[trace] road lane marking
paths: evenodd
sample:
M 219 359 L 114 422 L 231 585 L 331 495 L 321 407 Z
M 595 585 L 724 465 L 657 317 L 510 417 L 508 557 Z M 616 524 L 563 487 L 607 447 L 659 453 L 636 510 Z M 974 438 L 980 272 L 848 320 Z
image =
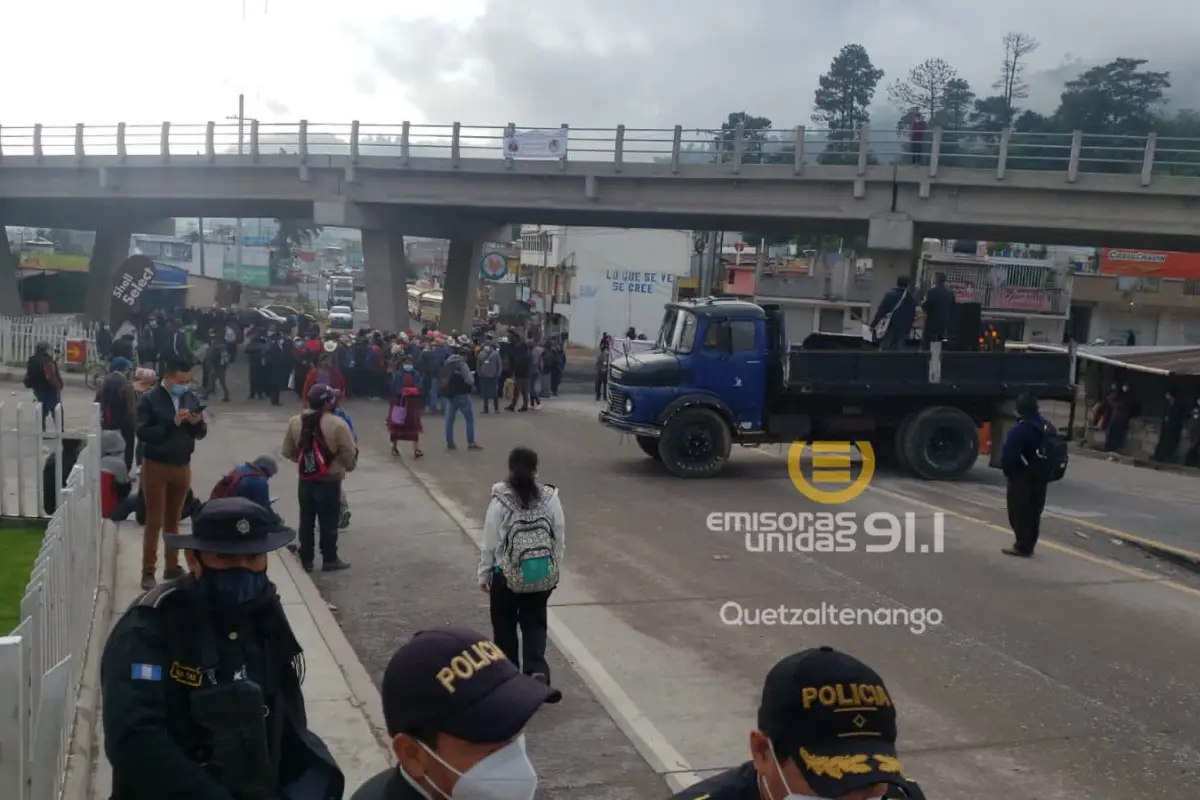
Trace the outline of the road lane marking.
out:
M 680 792 L 700 781 L 701 777 L 625 691 L 552 607 L 548 608 L 547 620 L 550 639 L 581 677 L 619 728 L 653 769 L 664 779 L 672 793 Z M 408 467 L 431 498 L 460 528 L 463 533 L 481 549 L 483 542 L 483 529 L 457 503 L 438 488 L 436 480 L 427 473 Z
M 1200 590 L 1147 571 L 1048 540 L 1039 540 L 1039 546 L 1070 555 L 1196 597 L 1200 597 Z M 940 511 L 973 524 L 1001 533 L 1010 539 L 1013 535 L 1010 529 L 964 513 L 876 485 L 868 487 L 867 493 L 873 492 L 883 494 L 898 500 L 936 512 Z M 1046 516 L 1092 528 L 1123 540 L 1175 553 L 1184 558 L 1194 559 L 1200 564 L 1200 553 L 1193 553 L 1092 522 L 1062 515 L 1046 512 Z M 778 455 L 758 449 L 750 450 L 768 458 L 779 459 Z M 946 492 L 939 492 L 946 497 L 954 497 Z

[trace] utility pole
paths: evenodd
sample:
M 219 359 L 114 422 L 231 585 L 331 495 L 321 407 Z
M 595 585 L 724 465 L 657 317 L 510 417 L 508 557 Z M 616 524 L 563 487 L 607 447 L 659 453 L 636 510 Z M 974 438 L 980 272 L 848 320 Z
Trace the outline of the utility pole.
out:
M 243 284 L 244 278 L 242 262 L 243 256 L 243 225 L 241 217 L 236 220 L 235 245 L 235 256 L 237 264 L 237 279 L 239 284 Z M 238 156 L 243 155 L 244 147 L 244 94 L 238 94 Z M 246 11 L 243 4 L 243 16 Z

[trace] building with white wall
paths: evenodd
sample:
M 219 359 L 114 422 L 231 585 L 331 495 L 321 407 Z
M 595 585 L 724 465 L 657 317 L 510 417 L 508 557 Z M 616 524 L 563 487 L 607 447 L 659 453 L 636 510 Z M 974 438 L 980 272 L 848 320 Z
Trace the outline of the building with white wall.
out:
M 662 320 L 664 303 L 672 301 L 676 279 L 690 274 L 693 252 L 693 235 L 690 231 L 554 226 L 524 226 L 521 237 L 521 272 L 518 279 L 530 286 L 534 311 L 561 315 L 566 319 L 569 342 L 586 347 L 596 347 L 603 333 L 620 336 L 630 327 L 653 338 Z

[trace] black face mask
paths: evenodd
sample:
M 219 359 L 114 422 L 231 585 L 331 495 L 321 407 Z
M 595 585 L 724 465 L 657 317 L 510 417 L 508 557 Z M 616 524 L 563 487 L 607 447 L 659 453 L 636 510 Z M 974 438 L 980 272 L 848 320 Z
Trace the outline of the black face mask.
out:
M 226 605 L 239 606 L 252 602 L 262 595 L 269 584 L 265 571 L 257 572 L 242 567 L 215 569 L 205 566 L 198 582 L 210 596 Z

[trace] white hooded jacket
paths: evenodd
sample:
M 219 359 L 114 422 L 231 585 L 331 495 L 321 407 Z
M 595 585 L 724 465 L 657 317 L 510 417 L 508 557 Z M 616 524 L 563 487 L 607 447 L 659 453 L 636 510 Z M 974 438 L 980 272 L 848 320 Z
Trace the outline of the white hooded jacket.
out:
M 519 507 L 520 501 L 515 492 L 503 481 L 492 486 L 491 500 L 486 514 L 484 526 L 484 539 L 481 549 L 478 570 L 478 584 L 483 585 L 491 583 L 494 570 L 499 564 L 499 553 L 508 536 L 508 524 L 511 508 Z M 533 508 L 542 507 L 547 517 L 551 520 L 554 537 L 554 553 L 556 563 L 561 567 L 565 549 L 565 516 L 557 488 L 551 485 L 538 483 L 538 493 Z

